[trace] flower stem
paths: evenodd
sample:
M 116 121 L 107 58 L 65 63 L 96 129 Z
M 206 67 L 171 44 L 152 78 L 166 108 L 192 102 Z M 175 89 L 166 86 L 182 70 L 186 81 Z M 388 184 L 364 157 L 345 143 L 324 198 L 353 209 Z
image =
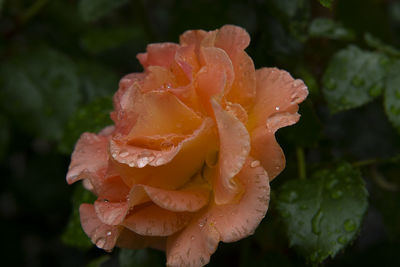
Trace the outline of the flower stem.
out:
M 305 160 L 304 151 L 302 147 L 296 147 L 296 151 L 298 164 L 298 174 L 300 179 L 306 179 L 306 167 Z

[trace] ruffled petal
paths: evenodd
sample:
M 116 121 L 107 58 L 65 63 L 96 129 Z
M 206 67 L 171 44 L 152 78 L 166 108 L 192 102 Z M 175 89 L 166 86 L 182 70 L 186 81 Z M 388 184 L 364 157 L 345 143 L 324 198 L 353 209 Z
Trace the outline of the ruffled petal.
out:
M 117 225 L 121 223 L 124 219 L 129 209 L 129 205 L 128 205 L 127 201 L 123 202 L 110 202 L 107 200 L 103 198 L 99 198 L 99 199 L 95 201 L 94 206 L 97 216 L 100 220 L 102 222 L 105 224 L 110 225 Z
M 206 265 L 209 261 L 211 256 L 215 251 L 218 245 L 220 239 L 217 230 L 211 225 L 206 222 L 203 217 L 195 219 L 186 227 L 180 232 L 167 238 L 167 248 L 166 252 L 167 258 L 167 266 L 175 267 L 182 266 L 194 267 Z
M 246 128 L 238 119 L 223 109 L 217 102 L 213 100 L 212 104 L 217 124 L 219 134 L 220 146 L 218 168 L 219 171 L 214 179 L 214 186 L 215 202 L 218 204 L 225 204 L 233 200 L 238 192 L 237 186 L 232 178 L 242 169 L 250 150 L 250 138 Z
M 145 69 L 149 66 L 156 66 L 169 67 L 174 64 L 175 54 L 180 45 L 173 43 L 157 43 L 155 44 L 149 44 L 146 49 L 147 53 L 141 53 L 136 56 L 140 62 Z
M 210 190 L 207 186 L 201 185 L 197 185 L 189 187 L 184 188 L 179 190 L 168 190 L 147 186 L 141 185 L 137 185 L 138 187 L 142 187 L 152 202 L 153 202 L 160 207 L 167 210 L 177 212 L 193 212 L 197 211 L 202 208 L 207 204 L 209 200 Z
M 256 71 L 257 79 L 257 96 L 255 105 L 249 117 L 249 127 L 253 128 L 266 125 L 268 118 L 278 113 L 281 113 L 280 119 L 274 122 L 274 130 L 287 126 L 295 122 L 292 118 L 285 119 L 286 116 L 291 116 L 297 113 L 298 109 L 298 104 L 304 100 L 308 94 L 307 88 L 301 80 L 295 80 L 288 72 L 274 68 L 263 68 Z M 282 123 L 277 123 L 279 121 Z
M 193 45 L 198 49 L 205 36 L 207 35 L 207 32 L 203 30 L 187 30 L 189 31 L 185 31 L 181 36 L 180 34 L 180 43 L 182 46 L 186 46 Z
M 191 136 L 169 150 L 160 151 L 136 148 L 132 146 L 121 146 L 111 141 L 110 146 L 110 150 L 114 158 L 118 155 L 127 157 L 125 163 L 122 163 L 122 160 L 114 161 L 119 172 L 125 183 L 129 186 L 136 184 L 141 184 L 163 188 L 168 190 L 177 188 L 185 184 L 194 174 L 200 170 L 209 151 L 216 146 L 216 138 L 213 129 L 214 122 L 210 119 L 206 118 L 200 127 Z M 121 154 L 127 151 L 122 151 L 123 149 L 127 150 L 128 154 Z M 131 154 L 132 160 L 127 156 Z M 135 166 L 140 166 L 143 168 L 135 168 Z
M 91 191 L 95 193 L 96 195 L 101 197 L 109 201 L 114 202 L 124 201 L 129 193 L 130 189 L 123 181 L 119 175 L 110 174 L 105 171 L 99 175 L 92 175 L 88 178 L 92 187 Z
M 250 37 L 248 33 L 242 28 L 237 26 L 231 25 L 225 25 L 219 29 L 215 42 L 215 46 L 224 49 L 230 56 L 235 54 L 237 51 L 244 50 L 249 45 L 250 41 Z
M 191 215 L 188 213 L 178 213 L 169 211 L 161 208 L 155 205 L 151 205 L 146 207 L 140 208 L 128 215 L 122 223 L 122 225 L 134 232 L 141 235 L 152 236 L 167 236 L 171 235 L 180 230 L 188 224 L 191 219 Z
M 259 160 L 266 171 L 271 182 L 285 167 L 285 157 L 283 152 L 281 148 L 277 142 L 273 131 L 269 131 L 266 127 L 259 127 L 252 131 L 251 138 L 251 156 Z
M 91 239 L 91 240 L 98 248 L 103 249 L 107 251 L 111 251 L 114 247 L 116 243 L 118 237 L 120 233 L 120 229 L 119 227 L 107 225 L 102 223 L 98 218 L 96 214 L 94 206 L 90 204 L 81 204 L 79 211 L 80 215 L 81 224 L 84 231 Z
M 116 245 L 121 248 L 134 249 L 153 248 L 161 250 L 165 250 L 166 244 L 166 237 L 146 236 L 140 235 L 135 233 L 124 227 L 122 229 Z
M 233 242 L 241 239 L 253 234 L 255 230 L 265 215 L 267 211 L 269 203 L 269 196 L 270 190 L 268 177 L 260 162 L 249 157 L 246 162 L 243 168 L 237 176 L 237 180 L 241 183 L 244 189 L 244 192 L 238 203 L 223 205 L 214 205 L 207 214 L 207 221 L 213 224 L 219 233 L 222 241 L 225 242 Z
M 67 182 L 70 184 L 87 177 L 92 174 L 98 172 L 107 167 L 108 159 L 108 137 L 94 134 L 90 133 L 83 133 L 79 139 L 76 145 L 71 157 L 71 161 L 66 178 Z

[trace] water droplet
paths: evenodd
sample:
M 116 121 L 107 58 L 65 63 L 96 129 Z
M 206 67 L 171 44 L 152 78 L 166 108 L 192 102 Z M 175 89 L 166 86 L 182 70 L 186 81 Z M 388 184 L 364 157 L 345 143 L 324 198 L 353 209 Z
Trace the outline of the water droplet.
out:
M 114 159 L 117 155 L 117 153 L 115 152 L 114 153 L 113 151 L 112 156 Z
M 355 75 L 351 82 L 352 84 L 353 85 L 357 87 L 360 87 L 364 85 L 365 83 L 365 82 L 362 78 L 357 75 Z
M 129 155 L 129 152 L 127 151 L 121 151 L 119 155 L 119 156 L 123 158 Z
M 341 197 L 343 194 L 344 193 L 340 190 L 338 190 L 334 191 L 331 195 L 331 196 L 333 199 L 337 199 Z
M 279 111 L 280 109 L 279 105 L 278 107 L 277 105 L 275 108 L 276 111 Z
M 318 210 L 318 211 L 314 216 L 312 219 L 312 232 L 317 235 L 320 234 L 321 230 L 320 231 L 320 226 L 323 216 L 323 212 L 320 210 Z
M 108 231 L 106 235 L 108 236 L 112 236 L 110 235 L 112 234 L 111 231 Z
M 106 239 L 102 237 L 100 237 L 100 238 L 95 241 L 97 242 L 95 242 L 97 247 L 101 249 L 105 246 L 106 242 Z
M 191 236 L 191 240 L 194 240 L 196 238 L 193 236 Z
M 356 228 L 357 225 L 356 224 L 354 221 L 355 220 L 349 219 L 347 219 L 344 223 L 344 227 L 345 231 L 349 232 L 353 232 Z
M 199 221 L 199 226 L 200 228 L 204 227 L 205 224 L 202 220 L 200 223 Z
M 103 202 L 108 203 L 110 201 L 107 199 L 103 199 Z
M 345 236 L 341 236 L 336 240 L 341 244 L 346 244 L 347 242 L 347 238 Z
M 376 97 L 380 95 L 382 91 L 382 86 L 378 85 L 376 85 L 372 86 L 369 90 L 369 94 L 373 97 Z
M 336 81 L 334 79 L 330 78 L 330 80 L 329 78 L 325 84 L 325 87 L 329 90 L 333 90 L 335 89 L 337 85 L 336 86 Z
M 133 161 L 128 164 L 129 166 L 130 167 L 134 167 L 135 165 L 135 163 Z
M 260 166 L 260 161 L 256 160 L 252 162 L 251 162 L 250 166 L 253 168 Z

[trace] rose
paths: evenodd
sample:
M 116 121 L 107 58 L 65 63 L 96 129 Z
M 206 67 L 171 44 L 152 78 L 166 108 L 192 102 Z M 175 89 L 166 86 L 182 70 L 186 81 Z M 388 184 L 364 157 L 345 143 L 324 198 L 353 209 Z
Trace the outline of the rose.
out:
M 207 32 L 201 30 L 185 32 L 180 38 L 180 44 L 166 43 L 149 45 L 146 52 L 137 56 L 144 69 L 144 73 L 135 73 L 124 76 L 114 97 L 114 110 L 111 115 L 115 125 L 106 128 L 98 134 L 83 133 L 76 145 L 67 176 L 68 184 L 82 179 L 86 188 L 98 196 L 94 204 L 82 204 L 80 208 L 81 224 L 86 233 L 99 248 L 110 250 L 115 246 L 130 248 L 152 247 L 166 250 L 168 266 L 199 266 L 208 263 L 219 242 L 233 242 L 252 234 L 266 213 L 269 202 L 269 182 L 281 172 L 285 164 L 284 155 L 273 134 L 280 128 L 295 123 L 299 118 L 298 105 L 307 95 L 307 88 L 301 80 L 294 80 L 287 72 L 273 68 L 263 68 L 256 71 L 251 59 L 243 50 L 248 46 L 250 39 L 246 31 L 239 27 L 228 25 L 218 30 Z

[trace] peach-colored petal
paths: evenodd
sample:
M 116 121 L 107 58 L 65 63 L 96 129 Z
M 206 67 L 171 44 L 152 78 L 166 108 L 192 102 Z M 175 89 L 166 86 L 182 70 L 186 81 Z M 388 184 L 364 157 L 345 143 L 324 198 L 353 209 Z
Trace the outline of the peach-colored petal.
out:
M 206 186 L 202 185 L 198 185 L 177 190 L 167 190 L 148 186 L 140 185 L 136 185 L 142 187 L 153 203 L 164 209 L 176 212 L 193 212 L 197 211 L 203 207 L 208 203 L 210 193 L 210 189 Z
M 93 188 L 92 190 L 97 196 L 101 196 L 104 200 L 105 199 L 109 201 L 116 202 L 126 200 L 126 197 L 129 193 L 130 189 L 123 181 L 119 175 L 114 175 L 102 172 L 101 174 L 97 175 L 92 175 L 88 178 Z
M 155 44 L 151 44 L 147 46 L 147 53 L 141 53 L 136 56 L 144 68 L 146 68 L 149 66 L 155 66 L 170 67 L 174 62 L 175 54 L 180 45 L 173 43 L 157 43 Z
M 230 55 L 234 55 L 237 51 L 246 49 L 245 48 L 249 45 L 250 41 L 250 36 L 243 28 L 232 25 L 225 25 L 219 29 L 215 42 L 215 46 L 223 49 Z
M 93 205 L 89 204 L 81 204 L 79 211 L 80 213 L 80 218 L 82 227 L 85 233 L 90 237 L 92 241 L 97 247 L 108 251 L 112 250 L 115 245 L 120 232 L 120 227 L 112 226 L 104 224 L 99 220 L 97 216 Z
M 264 168 L 267 172 L 270 180 L 271 181 L 284 169 L 285 165 L 285 157 L 283 152 L 281 148 L 277 142 L 275 138 L 274 132 L 270 131 L 265 127 L 259 127 L 252 131 L 251 138 L 251 156 L 259 160 Z
M 215 123 L 207 117 L 203 122 L 199 129 L 194 132 L 193 135 L 183 141 L 178 145 L 170 150 L 162 151 L 157 151 L 144 149 L 140 152 L 153 153 L 144 155 L 140 154 L 138 150 L 134 151 L 134 147 L 125 146 L 118 148 L 111 140 L 110 147 L 111 154 L 116 155 L 123 149 L 132 149 L 128 154 L 135 155 L 142 155 L 147 158 L 132 156 L 134 160 L 133 163 L 127 159 L 126 163 L 115 162 L 119 172 L 125 183 L 132 187 L 135 184 L 142 184 L 167 189 L 175 189 L 185 184 L 194 174 L 200 170 L 210 149 L 215 146 L 215 134 L 212 128 Z M 140 164 L 143 164 L 142 168 L 131 168 Z
M 79 139 L 76 145 L 73 153 L 71 157 L 71 161 L 67 175 L 66 179 L 69 184 L 71 184 L 81 179 L 88 177 L 91 173 L 95 173 L 102 169 L 107 168 L 108 158 L 107 148 L 108 144 L 108 138 L 104 136 L 100 136 L 95 134 L 89 133 L 83 133 Z
M 150 92 L 137 97 L 141 98 L 137 100 L 133 108 L 138 115 L 138 118 L 136 123 L 131 130 L 127 138 L 130 139 L 140 136 L 144 136 L 161 135 L 173 133 L 186 134 L 190 134 L 201 125 L 201 118 L 176 97 L 172 94 L 167 92 L 158 92 Z
M 142 92 L 147 92 L 161 90 L 166 90 L 177 86 L 177 82 L 176 77 L 170 70 L 164 67 L 158 66 L 149 66 L 147 69 L 148 73 L 144 79 L 143 80 L 142 87 L 141 85 Z
M 225 110 L 234 116 L 238 119 L 245 125 L 247 124 L 248 120 L 248 116 L 246 111 L 241 105 L 236 103 L 226 102 L 226 105 Z
M 235 77 L 231 89 L 226 96 L 229 101 L 240 104 L 245 108 L 247 112 L 251 110 L 253 106 L 255 100 L 256 94 L 256 73 L 252 59 L 248 56 L 246 52 L 242 51 L 238 51 L 231 59 L 234 67 Z
M 132 231 L 136 232 L 137 234 L 149 236 L 168 236 L 173 234 L 181 229 L 187 225 L 191 218 L 190 213 L 178 213 L 169 211 L 161 208 L 155 205 L 151 205 L 146 207 L 140 208 L 138 210 L 134 211 L 126 217 L 122 224 L 124 226 Z
M 183 46 L 195 45 L 198 49 L 202 41 L 207 34 L 207 32 L 202 30 L 189 30 L 180 35 L 180 44 Z
M 224 72 L 226 76 L 226 87 L 229 88 L 231 87 L 233 81 L 235 76 L 233 66 L 231 61 L 229 57 L 226 52 L 222 49 L 214 47 L 202 47 L 201 50 L 201 62 L 203 66 L 213 66 L 214 68 L 218 68 L 224 71 Z
M 101 222 L 102 222 L 109 225 L 118 225 L 124 220 L 127 213 L 129 209 L 129 206 L 127 201 L 121 202 L 111 202 L 106 199 L 102 198 L 99 198 L 94 202 L 94 206 L 97 216 Z
M 304 100 L 308 93 L 307 88 L 301 80 L 294 80 L 288 72 L 274 68 L 263 68 L 256 71 L 257 79 L 257 96 L 255 105 L 249 117 L 249 126 L 254 129 L 258 126 L 265 126 L 268 118 L 277 113 L 281 113 L 285 115 L 291 116 L 291 114 L 296 114 L 298 110 L 298 104 Z M 281 124 L 275 122 L 274 125 L 275 130 L 282 127 L 287 126 L 293 123 L 293 119 L 284 119 L 284 115 L 280 117 Z
M 193 79 L 194 73 L 198 72 L 199 68 L 200 68 L 197 55 L 195 53 L 195 44 L 191 44 L 191 45 L 180 47 L 177 51 L 177 52 L 175 56 L 175 60 L 178 65 L 183 71 L 190 82 Z
M 216 229 L 205 221 L 203 217 L 195 219 L 186 227 L 180 232 L 179 232 L 167 238 L 167 248 L 166 252 L 167 256 L 167 266 L 175 267 L 182 266 L 194 267 L 206 265 L 209 261 L 211 256 L 215 251 L 218 245 L 220 238 Z
M 121 248 L 134 249 L 141 249 L 149 247 L 161 250 L 165 250 L 166 244 L 166 237 L 146 236 L 140 235 L 135 233 L 124 227 L 123 227 L 117 241 L 117 246 Z
M 225 204 L 231 201 L 238 192 L 237 184 L 231 179 L 242 169 L 250 150 L 250 138 L 246 128 L 238 119 L 223 109 L 217 102 L 213 100 L 212 104 L 217 124 L 219 135 L 220 144 L 219 159 L 219 171 L 216 178 L 214 180 L 214 188 L 215 200 L 217 204 Z
M 244 193 L 238 203 L 222 205 L 216 205 L 211 208 L 207 215 L 207 221 L 213 224 L 219 233 L 222 241 L 225 242 L 233 242 L 241 239 L 253 234 L 255 230 L 265 215 L 267 211 L 269 203 L 269 192 L 270 194 L 269 182 L 267 174 L 260 164 L 260 162 L 249 157 L 246 162 L 243 168 L 237 176 L 237 180 L 241 183 L 244 189 Z

